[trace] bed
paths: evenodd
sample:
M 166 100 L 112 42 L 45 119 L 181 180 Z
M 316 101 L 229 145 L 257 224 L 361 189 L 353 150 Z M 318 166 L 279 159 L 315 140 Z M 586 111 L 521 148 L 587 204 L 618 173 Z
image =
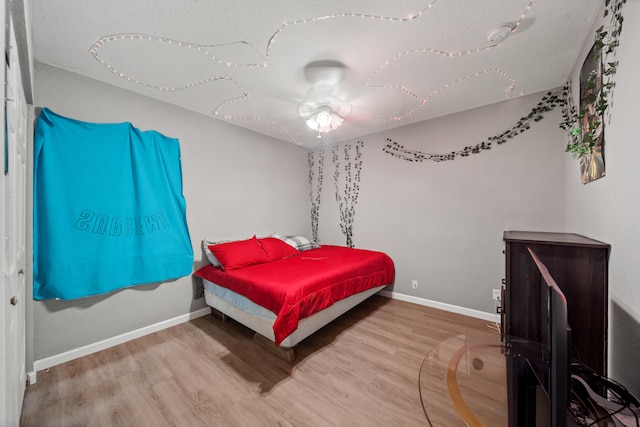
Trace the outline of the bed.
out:
M 248 327 L 256 333 L 254 339 L 263 344 L 267 343 L 287 360 L 294 360 L 294 347 L 308 336 L 387 286 L 393 283 L 395 271 L 393 262 L 389 256 L 381 252 L 330 245 L 317 245 L 301 236 L 284 236 L 277 234 L 267 237 L 218 243 L 203 240 L 203 248 L 210 263 L 193 274 L 203 280 L 205 302 L 223 316 L 227 316 Z

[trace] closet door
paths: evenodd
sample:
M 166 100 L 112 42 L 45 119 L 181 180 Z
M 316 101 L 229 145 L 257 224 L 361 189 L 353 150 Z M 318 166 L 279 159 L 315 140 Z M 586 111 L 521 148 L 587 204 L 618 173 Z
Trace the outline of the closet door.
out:
M 2 332 L 2 349 L 0 353 L 0 371 L 2 387 L 0 394 L 0 425 L 18 426 L 26 384 L 25 313 L 26 221 L 26 117 L 27 113 L 18 60 L 17 48 L 10 16 L 7 12 L 3 21 L 8 22 L 5 43 L 5 96 L 3 120 L 2 190 L 2 251 L 2 281 L 0 309 Z

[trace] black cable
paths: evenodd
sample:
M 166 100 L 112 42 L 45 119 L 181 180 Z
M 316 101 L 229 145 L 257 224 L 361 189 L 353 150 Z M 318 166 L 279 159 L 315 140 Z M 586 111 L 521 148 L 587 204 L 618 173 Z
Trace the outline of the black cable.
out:
M 605 416 L 599 418 L 595 420 L 585 427 L 589 427 L 597 424 L 598 423 L 607 419 L 610 419 L 615 415 L 619 413 L 625 409 L 630 409 L 632 414 L 633 414 L 636 419 L 636 427 L 640 427 L 638 416 L 635 412 L 631 410 L 632 409 L 628 406 L 624 406 L 612 412 Z
M 596 407 L 598 406 L 607 412 L 607 415 L 598 418 L 586 425 L 587 427 L 595 425 L 604 420 L 609 419 L 626 409 L 634 416 L 636 423 L 636 427 L 640 427 L 640 421 L 638 413 L 635 412 L 640 406 L 638 399 L 632 394 L 620 383 L 612 379 L 600 375 L 592 369 L 578 361 L 577 363 L 571 363 L 571 371 L 576 378 L 582 378 L 582 381 L 587 381 L 591 383 L 602 392 L 606 392 L 609 397 L 600 396 L 605 400 L 619 406 L 620 407 L 610 412 L 608 411 L 614 408 L 608 408 L 601 403 L 595 401 Z M 581 384 L 586 387 L 586 383 Z M 635 410 L 630 406 L 634 406 Z

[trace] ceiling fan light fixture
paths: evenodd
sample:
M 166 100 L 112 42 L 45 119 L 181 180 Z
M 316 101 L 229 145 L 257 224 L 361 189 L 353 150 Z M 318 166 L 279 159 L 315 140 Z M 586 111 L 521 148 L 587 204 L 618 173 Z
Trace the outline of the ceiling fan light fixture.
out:
M 497 44 L 503 41 L 513 32 L 516 27 L 516 24 L 512 22 L 506 22 L 495 26 L 488 30 L 486 34 L 486 39 L 489 43 L 493 44 Z
M 337 129 L 344 121 L 343 117 L 348 116 L 351 112 L 351 104 L 342 99 L 336 94 L 337 90 L 334 85 L 328 84 L 330 80 L 328 77 L 324 79 L 314 80 L 314 85 L 308 90 L 306 99 L 304 99 L 299 103 L 297 108 L 298 114 L 306 123 L 308 127 L 315 131 L 317 137 L 321 137 L 319 133 L 326 133 Z M 337 83 L 338 77 L 341 77 L 344 65 L 337 66 L 335 61 L 318 61 L 311 64 L 305 68 L 305 72 L 317 78 L 327 69 L 333 70 L 336 69 L 340 70 L 339 76 L 329 73 L 337 80 L 331 83 Z M 315 70 L 315 74 L 310 72 Z
M 316 131 L 325 133 L 336 129 L 343 123 L 344 119 L 334 112 L 327 106 L 320 106 L 316 113 L 306 120 L 307 126 Z
M 316 120 L 319 126 L 322 127 L 330 125 L 332 118 L 330 109 L 327 107 L 322 107 L 318 113 L 316 115 Z

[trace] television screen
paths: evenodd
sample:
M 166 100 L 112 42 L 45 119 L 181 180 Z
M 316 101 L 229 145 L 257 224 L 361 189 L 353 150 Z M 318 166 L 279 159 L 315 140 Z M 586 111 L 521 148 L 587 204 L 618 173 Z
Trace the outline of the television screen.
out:
M 570 377 L 570 364 L 569 354 L 570 330 L 567 317 L 567 302 L 565 296 L 545 266 L 534 252 L 528 248 L 530 254 L 537 268 L 540 278 L 529 282 L 534 284 L 527 292 L 529 299 L 526 309 L 524 336 L 507 337 L 511 348 L 507 368 L 509 399 L 509 426 L 514 427 L 531 427 L 541 425 L 556 427 L 567 427 Z
M 548 398 L 550 410 L 551 426 L 566 426 L 569 397 L 570 360 L 569 355 L 570 330 L 567 317 L 567 302 L 563 293 L 545 266 L 533 251 L 528 249 L 541 275 L 537 312 L 539 317 L 536 327 L 532 329 L 529 339 L 533 338 L 537 341 L 532 347 L 538 351 L 527 352 L 527 360 L 532 369 L 539 384 L 545 392 Z

